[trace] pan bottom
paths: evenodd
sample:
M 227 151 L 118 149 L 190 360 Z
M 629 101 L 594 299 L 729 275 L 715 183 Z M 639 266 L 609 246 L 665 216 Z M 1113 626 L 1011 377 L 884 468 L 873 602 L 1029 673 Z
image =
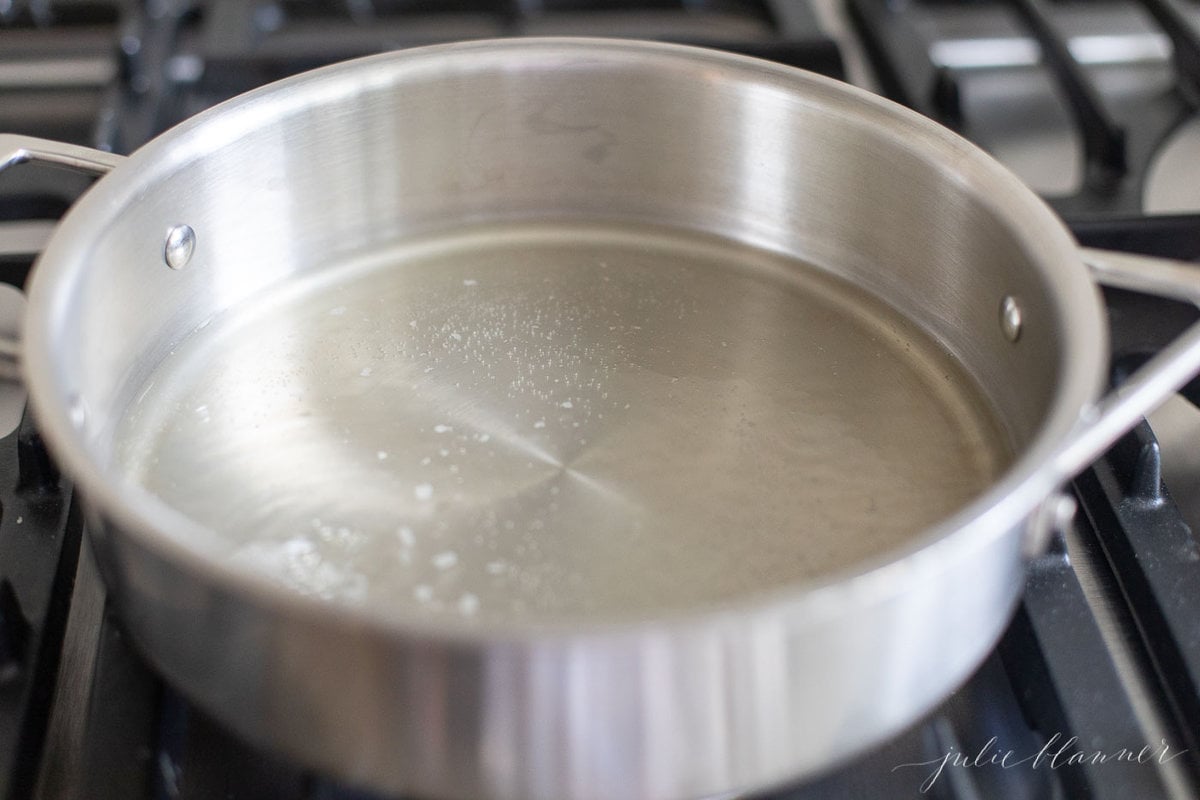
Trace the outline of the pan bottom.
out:
M 625 619 L 726 602 L 853 568 L 904 544 L 984 490 L 1009 458 L 988 405 L 956 361 L 911 323 L 858 289 L 794 259 L 706 235 L 638 226 L 564 223 L 485 226 L 400 243 L 302 278 L 227 312 L 191 337 L 161 364 L 122 423 L 117 456 L 124 473 L 175 509 L 220 533 L 230 556 L 301 592 L 341 602 L 474 619 Z

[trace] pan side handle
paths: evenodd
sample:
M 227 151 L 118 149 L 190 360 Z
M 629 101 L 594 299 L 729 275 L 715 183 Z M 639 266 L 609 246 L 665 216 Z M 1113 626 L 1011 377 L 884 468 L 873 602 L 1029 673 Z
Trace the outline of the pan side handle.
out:
M 25 163 L 38 163 L 98 176 L 106 174 L 124 161 L 125 157 L 78 145 L 20 135 L 0 133 L 0 171 Z M 0 243 L 0 255 L 33 255 L 40 252 L 45 240 L 45 226 L 30 224 L 22 227 L 10 241 Z M 0 381 L 20 381 L 20 341 L 0 337 Z
M 1192 325 L 1086 412 L 1082 418 L 1078 433 L 1062 445 L 1047 464 L 1059 482 L 1070 480 L 1103 454 L 1119 438 L 1200 373 L 1200 321 Z M 1086 248 L 1081 248 L 1081 256 L 1096 281 L 1105 286 L 1182 301 L 1200 306 L 1200 265 L 1167 259 Z
M 104 175 L 124 161 L 125 157 L 78 145 L 13 134 L 0 134 L 0 171 L 21 163 L 34 162 L 63 167 L 98 176 Z

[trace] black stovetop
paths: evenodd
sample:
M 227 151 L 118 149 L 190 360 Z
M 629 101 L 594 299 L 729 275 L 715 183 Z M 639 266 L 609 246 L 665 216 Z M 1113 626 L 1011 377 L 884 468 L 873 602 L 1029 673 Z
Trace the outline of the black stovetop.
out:
M 1152 156 L 1168 132 L 1194 118 L 1200 86 L 1200 3 L 1190 0 L 1073 3 L 1042 0 L 846 0 L 341 0 L 0 0 L 0 130 L 37 134 L 127 152 L 178 120 L 261 83 L 339 59 L 434 41 L 501 35 L 562 34 L 637 36 L 721 47 L 779 60 L 841 78 L 862 73 L 851 51 L 865 52 L 872 86 L 993 148 L 1000 158 L 1013 151 L 1012 129 L 1075 144 L 1081 165 L 1074 180 L 1044 192 L 1085 244 L 1200 261 L 1200 215 L 1146 216 L 1141 203 Z M 883 746 L 821 778 L 768 794 L 778 800 L 836 797 L 966 799 L 1200 797 L 1200 550 L 1163 477 L 1160 447 L 1149 425 L 1143 423 L 1073 483 L 1079 509 L 1074 526 L 1031 564 L 1023 602 L 1001 644 L 970 681 L 925 720 Z M 239 741 L 161 681 L 129 645 L 107 609 L 69 484 L 60 476 L 28 416 L 0 444 L 0 798 L 156 800 L 160 798 L 368 798 L 365 794 Z M 22 286 L 38 238 L 66 208 L 85 183 L 52 172 L 24 169 L 0 175 L 0 282 Z M 1114 375 L 1131 369 L 1199 315 L 1194 308 L 1115 291 L 1106 293 L 1113 323 Z M 986 99 L 998 84 L 1008 92 L 1006 129 Z M 1103 61 L 1094 49 L 1104 36 L 1125 42 Z M 1200 382 L 1183 393 L 1200 401 Z

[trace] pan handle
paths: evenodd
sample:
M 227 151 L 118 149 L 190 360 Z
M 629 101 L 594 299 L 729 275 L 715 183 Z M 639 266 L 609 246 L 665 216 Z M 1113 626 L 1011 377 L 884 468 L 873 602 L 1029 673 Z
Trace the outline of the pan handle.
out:
M 124 161 L 124 157 L 114 154 L 78 145 L 13 134 L 0 134 L 0 171 L 21 163 L 33 162 L 62 167 L 99 176 L 107 173 Z
M 20 135 L 0 133 L 0 171 L 24 163 L 39 163 L 94 175 L 102 176 L 123 162 L 125 157 L 82 146 Z M 0 242 L 0 255 L 36 255 L 44 243 L 44 228 L 31 223 L 21 227 L 12 241 Z M 0 381 L 20 381 L 20 342 L 5 338 L 0 341 Z
M 1065 443 L 1052 459 L 1049 466 L 1061 481 L 1069 480 L 1084 470 L 1144 417 L 1200 373 L 1200 321 L 1192 325 L 1085 413 L 1080 433 Z M 1081 247 L 1081 257 L 1098 283 L 1106 286 L 1183 301 L 1200 306 L 1200 266 L 1181 261 Z

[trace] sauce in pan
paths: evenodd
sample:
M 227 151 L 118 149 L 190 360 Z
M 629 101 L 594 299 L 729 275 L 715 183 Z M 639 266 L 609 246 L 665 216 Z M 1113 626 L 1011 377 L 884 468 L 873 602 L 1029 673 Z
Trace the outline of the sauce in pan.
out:
M 851 286 L 790 258 L 699 234 L 629 226 L 532 224 L 484 227 L 407 242 L 311 276 L 225 314 L 176 349 L 123 423 L 119 458 L 130 476 L 168 504 L 218 532 L 234 558 L 302 592 L 345 602 L 486 619 L 628 618 L 730 600 L 853 567 L 909 540 L 975 496 L 993 480 L 1008 458 L 986 402 L 961 368 L 933 341 L 885 306 Z

